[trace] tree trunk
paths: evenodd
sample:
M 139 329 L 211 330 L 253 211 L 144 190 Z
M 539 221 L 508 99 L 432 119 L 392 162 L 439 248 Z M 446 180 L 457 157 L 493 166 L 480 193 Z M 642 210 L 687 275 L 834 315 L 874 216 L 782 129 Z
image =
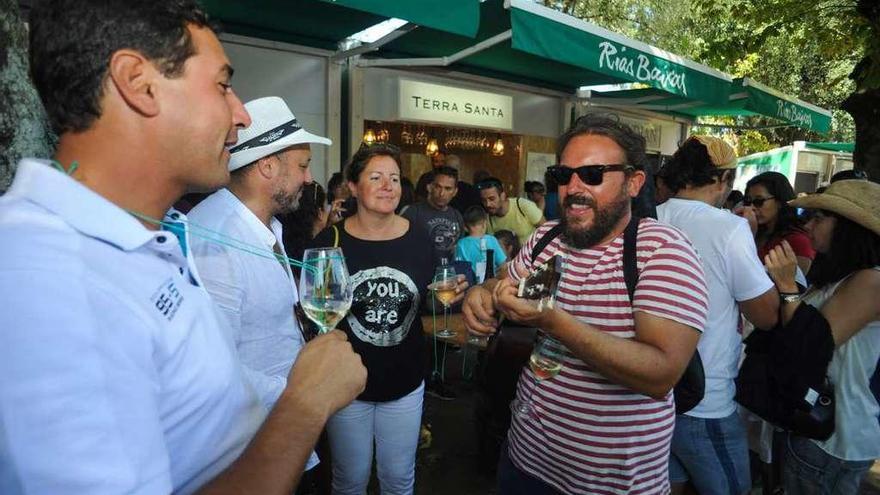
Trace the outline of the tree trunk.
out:
M 0 0 L 0 194 L 4 193 L 11 182 L 17 162 L 20 158 L 29 156 L 46 158 L 51 157 L 56 140 L 50 129 L 44 109 L 29 76 L 27 51 L 28 43 L 24 24 L 20 16 L 17 0 Z
M 842 104 L 841 108 L 849 113 L 854 119 L 856 135 L 854 152 L 853 156 L 855 169 L 864 170 L 872 181 L 880 182 L 880 88 L 859 92 L 852 93 Z

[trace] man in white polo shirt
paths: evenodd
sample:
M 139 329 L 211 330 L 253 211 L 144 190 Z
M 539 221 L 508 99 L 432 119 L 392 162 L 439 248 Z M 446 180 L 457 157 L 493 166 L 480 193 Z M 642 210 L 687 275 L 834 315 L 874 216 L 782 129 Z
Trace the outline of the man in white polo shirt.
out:
M 700 256 L 708 288 L 708 312 L 706 326 L 698 345 L 705 372 L 705 391 L 703 399 L 692 409 L 677 416 L 670 457 L 670 480 L 675 491 L 689 480 L 701 495 L 740 495 L 751 489 L 747 434 L 737 411 L 734 380 L 737 376 L 742 344 L 740 312 L 759 328 L 769 329 L 776 325 L 779 307 L 779 294 L 758 257 L 752 232 L 747 221 L 721 208 L 731 189 L 736 172 L 736 154 L 732 147 L 719 138 L 711 136 L 692 136 L 683 143 L 663 169 L 664 182 L 675 194 L 657 208 L 658 219 L 684 231 Z
M 303 129 L 284 101 L 277 97 L 265 97 L 246 103 L 245 108 L 253 121 L 247 129 L 239 131 L 237 144 L 230 149 L 230 183 L 199 203 L 188 215 L 192 224 L 235 239 L 263 252 L 266 258 L 202 238 L 192 238 L 192 248 L 196 264 L 205 286 L 227 320 L 244 369 L 267 408 L 271 408 L 284 389 L 289 371 L 305 342 L 293 310 L 298 301 L 297 289 L 290 266 L 271 257 L 274 253 L 287 256 L 282 240 L 282 225 L 274 216 L 296 209 L 303 184 L 313 181 L 308 167 L 311 159 L 310 143 L 329 145 L 331 140 L 311 134 Z M 310 469 L 319 461 L 313 453 L 306 468 Z
M 9 495 L 40 493 L 89 494 L 246 493 L 289 494 L 295 486 L 326 418 L 364 390 L 366 371 L 340 331 L 321 337 L 304 347 L 281 395 L 269 416 L 242 372 L 235 350 L 194 267 L 187 246 L 192 234 L 183 215 L 167 210 L 185 191 L 217 189 L 228 180 L 226 145 L 235 144 L 237 131 L 251 121 L 229 84 L 233 70 L 204 13 L 192 1 L 52 0 L 35 5 L 30 21 L 30 62 L 33 78 L 50 119 L 60 138 L 55 161 L 22 160 L 10 191 L 0 199 L 0 290 L 5 300 L 0 316 L 0 494 Z

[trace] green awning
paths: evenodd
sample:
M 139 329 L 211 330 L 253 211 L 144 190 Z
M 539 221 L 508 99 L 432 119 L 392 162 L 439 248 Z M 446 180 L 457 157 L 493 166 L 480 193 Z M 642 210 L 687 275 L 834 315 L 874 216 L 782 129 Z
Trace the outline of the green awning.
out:
M 792 97 L 758 83 L 748 78 L 741 78 L 734 81 L 730 97 L 726 103 L 718 104 L 703 104 L 676 96 L 672 97 L 664 93 L 651 88 L 594 93 L 596 102 L 633 106 L 654 111 L 682 115 L 693 118 L 704 116 L 763 116 L 795 126 L 821 133 L 828 133 L 831 125 L 831 112 L 827 110 Z
M 411 1 L 363 0 L 297 0 L 293 1 L 273 0 L 201 0 L 202 4 L 212 17 L 220 21 L 225 31 L 247 36 L 297 44 L 334 51 L 338 49 L 338 43 L 354 34 L 390 18 L 398 18 L 440 32 L 470 38 L 476 34 L 479 23 L 479 0 L 425 0 Z
M 850 153 L 854 153 L 854 143 L 822 142 L 807 142 L 805 146 L 809 149 L 815 149 L 829 151 Z
M 642 83 L 670 94 L 707 103 L 723 103 L 728 100 L 731 79 L 728 75 L 709 67 L 620 35 L 595 25 L 542 6 L 528 0 L 508 0 L 513 31 L 512 48 L 624 81 Z
M 372 66 L 441 66 L 504 80 L 557 90 L 571 94 L 584 85 L 614 84 L 641 82 L 660 88 L 668 95 L 683 95 L 709 102 L 725 102 L 729 96 L 731 80 L 726 74 L 625 37 L 527 0 L 489 0 L 481 4 L 480 27 L 475 40 L 428 31 L 415 30 L 404 37 L 386 44 L 361 65 Z

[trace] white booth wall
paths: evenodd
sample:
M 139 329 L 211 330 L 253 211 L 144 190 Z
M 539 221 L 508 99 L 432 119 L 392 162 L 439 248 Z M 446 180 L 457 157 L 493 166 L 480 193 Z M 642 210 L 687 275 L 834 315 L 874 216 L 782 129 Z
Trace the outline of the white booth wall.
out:
M 221 41 L 234 69 L 233 88 L 243 102 L 266 96 L 278 96 L 284 99 L 302 126 L 310 132 L 331 138 L 333 146 L 312 145 L 311 172 L 316 182 L 326 186 L 329 175 L 339 169 L 338 149 L 339 141 L 338 78 L 335 74 L 336 66 L 330 63 L 327 54 L 308 48 L 233 35 L 223 34 Z M 335 100 L 331 100 L 331 95 L 335 96 Z

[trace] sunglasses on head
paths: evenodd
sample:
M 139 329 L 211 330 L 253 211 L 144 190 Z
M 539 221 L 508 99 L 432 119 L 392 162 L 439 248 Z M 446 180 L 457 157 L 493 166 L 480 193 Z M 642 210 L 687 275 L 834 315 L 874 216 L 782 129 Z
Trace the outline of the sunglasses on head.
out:
M 555 165 L 547 168 L 548 174 L 560 185 L 568 185 L 573 175 L 577 174 L 580 181 L 587 185 L 599 185 L 603 182 L 604 174 L 611 171 L 626 171 L 634 169 L 631 165 L 623 164 L 609 164 L 607 165 L 587 165 L 573 168 L 562 165 Z
M 485 180 L 477 183 L 474 187 L 478 190 L 481 190 L 489 188 L 495 188 L 499 190 L 503 189 L 501 182 L 496 180 Z
M 762 197 L 753 198 L 747 196 L 743 198 L 743 205 L 747 206 L 751 206 L 753 205 L 758 208 L 761 208 L 767 200 L 776 199 L 772 196 L 760 198 Z

